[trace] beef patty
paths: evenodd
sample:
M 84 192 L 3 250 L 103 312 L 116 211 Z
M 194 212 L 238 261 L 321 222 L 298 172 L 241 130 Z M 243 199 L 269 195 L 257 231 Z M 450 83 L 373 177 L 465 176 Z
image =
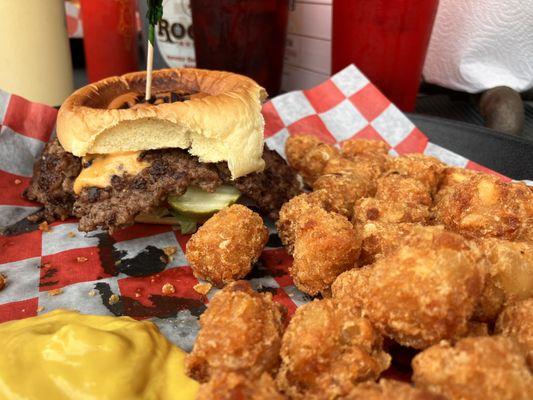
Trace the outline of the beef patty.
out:
M 73 190 L 73 182 L 79 174 L 81 170 L 81 159 L 65 151 L 56 138 L 48 142 L 43 151 L 40 158 L 36 161 L 33 171 L 33 177 L 28 188 L 24 191 L 24 196 L 31 201 L 36 201 L 43 204 L 44 208 L 38 217 L 44 218 L 49 222 L 59 219 L 63 220 L 72 215 L 72 209 L 75 198 Z
M 135 175 L 113 176 L 110 185 L 105 188 L 85 187 L 78 197 L 72 192 L 72 183 L 81 170 L 81 160 L 64 151 L 56 140 L 47 145 L 40 160 L 36 165 L 32 180 L 26 194 L 29 199 L 41 202 L 45 207 L 44 217 L 49 221 L 71 215 L 79 217 L 79 230 L 90 231 L 99 227 L 111 231 L 133 224 L 136 214 L 148 213 L 165 204 L 167 197 L 171 195 L 182 195 L 190 185 L 198 186 L 211 193 L 221 184 L 228 183 L 233 185 L 256 204 L 265 215 L 276 220 L 281 205 L 300 192 L 300 187 L 295 174 L 283 159 L 275 152 L 265 147 L 263 157 L 266 164 L 264 171 L 250 174 L 232 181 L 230 177 L 230 173 L 225 163 L 202 163 L 185 150 L 177 149 L 154 150 L 143 152 L 140 157 L 144 160 L 150 162 L 150 166 Z M 54 159 L 68 160 L 71 164 L 64 164 L 68 171 L 63 171 L 57 161 L 48 160 L 48 156 Z M 47 189 L 47 181 L 53 182 L 53 192 Z M 57 199 L 64 199 L 60 203 Z

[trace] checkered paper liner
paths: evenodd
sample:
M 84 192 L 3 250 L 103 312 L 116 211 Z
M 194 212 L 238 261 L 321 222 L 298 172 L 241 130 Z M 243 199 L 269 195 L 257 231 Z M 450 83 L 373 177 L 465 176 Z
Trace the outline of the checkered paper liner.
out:
M 135 318 L 153 320 L 170 340 L 185 349 L 190 349 L 198 330 L 198 319 L 216 290 L 212 289 L 206 297 L 192 289 L 198 282 L 187 263 L 184 253 L 187 237 L 167 226 L 137 224 L 110 236 L 100 230 L 86 234 L 78 231 L 76 220 L 52 223 L 49 232 L 44 232 L 28 222 L 25 217 L 38 210 L 40 205 L 25 200 L 21 195 L 30 180 L 34 161 L 54 132 L 57 111 L 50 107 L 30 102 L 20 97 L 0 91 L 0 226 L 14 225 L 14 234 L 0 237 L 0 270 L 8 279 L 8 284 L 0 293 L 0 322 L 33 316 L 58 308 L 76 309 L 84 313 L 107 315 L 128 315 Z M 312 134 L 329 143 L 335 144 L 354 137 L 385 140 L 392 148 L 391 154 L 418 152 L 437 157 L 450 165 L 489 171 L 483 167 L 432 143 L 354 66 L 350 66 L 316 87 L 303 91 L 295 91 L 276 97 L 264 105 L 263 112 L 266 122 L 265 136 L 268 146 L 283 155 L 285 141 L 289 135 Z M 248 278 L 256 289 L 271 292 L 275 300 L 286 306 L 290 315 L 309 298 L 296 289 L 287 271 L 292 259 L 282 248 L 270 223 L 270 239 L 259 261 Z M 170 282 L 175 288 L 175 293 L 166 296 L 162 295 L 162 285 Z M 176 248 L 169 262 L 165 262 L 164 248 Z

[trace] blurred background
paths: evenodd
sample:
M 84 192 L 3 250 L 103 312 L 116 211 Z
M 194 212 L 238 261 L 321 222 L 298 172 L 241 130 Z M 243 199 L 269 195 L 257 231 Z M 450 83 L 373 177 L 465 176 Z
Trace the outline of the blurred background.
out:
M 533 5 L 514 0 L 504 1 L 490 0 L 163 0 L 164 13 L 155 35 L 154 68 L 181 67 L 197 67 L 235 71 L 253 77 L 273 96 L 292 90 L 306 89 L 322 83 L 330 76 L 352 63 L 365 73 L 374 84 L 402 110 L 413 115 L 435 117 L 481 127 L 533 141 L 533 30 L 529 28 L 533 19 Z M 0 0 L 0 88 L 56 107 L 74 89 L 103 78 L 145 68 L 147 33 L 147 0 Z

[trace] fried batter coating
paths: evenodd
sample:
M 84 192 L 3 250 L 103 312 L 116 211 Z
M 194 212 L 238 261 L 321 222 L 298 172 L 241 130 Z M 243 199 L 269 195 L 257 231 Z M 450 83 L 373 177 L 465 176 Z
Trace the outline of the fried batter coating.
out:
M 493 176 L 486 174 L 476 174 L 466 177 L 455 173 L 455 179 L 459 176 L 462 181 L 454 182 L 440 189 L 437 194 L 434 208 L 436 221 L 443 224 L 449 229 L 470 237 L 494 237 L 511 240 L 533 241 L 533 193 L 524 183 L 504 182 Z
M 321 175 L 326 164 L 330 160 L 339 157 L 340 153 L 338 149 L 321 141 L 317 138 L 311 135 L 297 135 L 288 137 L 285 147 L 286 156 L 289 163 L 302 177 L 307 184 L 312 186 L 313 182 Z
M 441 161 L 434 157 L 428 156 L 421 154 L 406 154 L 392 159 L 389 166 L 389 171 L 392 172 L 415 179 L 422 183 L 431 194 L 435 193 L 442 175 L 445 169 L 445 165 Z
M 405 177 L 395 173 L 388 173 L 377 179 L 377 188 L 375 198 L 365 198 L 360 200 L 355 203 L 354 212 L 354 221 L 359 224 L 363 224 L 369 221 L 376 221 L 388 223 L 416 222 L 421 223 L 425 223 L 429 221 L 430 215 L 430 208 L 432 201 L 430 193 L 424 184 L 413 178 Z
M 274 373 L 279 365 L 279 352 L 284 324 L 284 308 L 273 301 L 270 293 L 261 294 L 253 291 L 248 282 L 238 281 L 229 284 L 212 298 L 207 309 L 200 317 L 200 330 L 192 351 L 186 358 L 186 369 L 189 376 L 201 382 L 207 382 L 215 372 L 233 372 L 247 376 L 253 379 L 259 378 L 263 372 Z
M 358 262 L 359 265 L 368 265 L 374 263 L 378 258 L 391 252 L 397 248 L 399 243 L 403 237 L 417 229 L 435 229 L 434 227 L 427 227 L 412 223 L 385 223 L 369 221 L 363 224 L 357 224 L 356 228 L 360 233 L 362 240 L 361 253 Z M 436 229 L 443 229 L 441 227 Z
M 186 256 L 189 261 L 195 277 L 209 281 L 219 288 L 230 282 L 243 278 L 249 273 L 253 265 L 258 259 L 268 239 L 268 229 L 263 225 L 263 221 L 260 216 L 243 205 L 235 204 L 220 211 L 203 224 L 187 243 Z
M 388 169 L 391 158 L 388 154 L 389 146 L 384 142 L 376 140 L 357 139 L 354 139 L 343 142 L 341 146 L 341 155 L 356 164 L 359 175 L 366 179 L 371 181 L 375 179 Z
M 453 190 L 455 185 L 465 182 L 473 176 L 479 174 L 479 172 L 463 168 L 457 167 L 446 167 L 441 175 L 441 179 L 438 186 L 438 192 L 437 196 L 441 194 L 450 190 Z
M 345 157 L 350 159 L 355 158 L 362 156 L 368 156 L 387 155 L 390 148 L 388 144 L 380 140 L 364 139 L 351 139 L 344 141 L 341 145 L 341 154 Z
M 343 272 L 353 267 L 356 263 L 360 252 L 361 240 L 351 223 L 344 217 L 338 214 L 321 209 L 317 209 L 313 212 L 301 216 L 296 225 L 293 257 L 294 261 L 289 270 L 295 284 L 301 291 L 310 295 L 328 294 L 331 285 L 337 276 Z
M 478 320 L 491 322 L 495 320 L 504 305 L 514 302 L 533 297 L 533 243 L 515 242 L 491 238 L 477 241 L 481 251 L 487 256 L 489 264 L 489 271 L 486 284 L 475 316 Z
M 360 176 L 353 174 L 347 174 L 338 173 L 334 174 L 328 174 L 320 176 L 313 184 L 314 190 L 324 190 L 328 193 L 331 200 L 330 205 L 332 210 L 351 220 L 354 208 L 354 203 L 359 199 L 365 197 L 369 194 L 369 188 L 366 182 Z
M 331 287 L 332 297 L 336 305 L 340 308 L 361 317 L 364 299 L 368 297 L 368 284 L 370 276 L 372 273 L 372 265 L 360 268 L 354 268 L 342 273 L 336 278 Z
M 276 387 L 275 382 L 269 374 L 265 373 L 258 379 L 251 379 L 245 376 L 230 372 L 231 373 L 217 373 L 206 383 L 201 385 L 196 400 L 283 400 L 287 398 L 279 393 Z
M 533 375 L 529 372 L 525 360 L 516 343 L 509 339 L 501 336 L 463 338 L 452 347 L 447 341 L 431 347 L 416 355 L 412 363 L 414 372 L 413 379 L 417 387 L 423 388 L 441 394 L 450 399 L 479 400 L 525 400 L 533 398 Z
M 335 158 L 329 160 L 322 171 L 322 174 L 340 174 L 347 175 L 352 174 L 357 176 L 365 182 L 367 187 L 367 194 L 370 196 L 374 196 L 376 189 L 376 185 L 375 181 L 386 169 L 386 160 L 388 160 L 388 156 L 362 156 L 355 159 L 341 158 L 343 157 Z
M 339 398 L 339 400 L 447 400 L 442 396 L 438 395 L 422 389 L 416 388 L 407 383 L 399 381 L 386 379 L 381 379 L 379 383 L 373 382 L 365 382 L 358 385 L 346 396 Z
M 312 301 L 300 307 L 296 312 L 283 337 L 281 352 L 282 362 L 277 378 L 278 388 L 293 399 L 335 399 L 339 396 L 346 394 L 359 382 L 376 379 L 383 370 L 387 369 L 390 363 L 390 356 L 382 350 L 382 337 L 373 328 L 369 321 L 338 309 L 330 299 Z
M 328 194 L 325 190 L 317 190 L 310 193 L 305 193 L 294 197 L 283 205 L 280 211 L 278 220 L 276 226 L 279 236 L 283 244 L 286 248 L 289 254 L 293 254 L 294 249 L 295 229 L 297 223 L 303 215 L 316 212 L 316 209 L 324 209 L 329 210 L 329 205 L 331 201 Z
M 506 307 L 499 316 L 495 326 L 495 332 L 514 339 L 518 343 L 526 357 L 530 369 L 533 373 L 533 298 L 520 301 L 512 305 Z
M 486 265 L 477 248 L 470 247 L 468 241 L 459 235 L 439 229 L 421 229 L 413 232 L 405 237 L 395 251 L 379 259 L 371 266 L 365 289 L 354 295 L 356 307 L 362 302 L 362 315 L 367 318 L 385 335 L 405 346 L 423 349 L 441 340 L 459 337 L 467 333 L 469 320 L 478 302 L 485 281 Z M 333 288 L 333 297 L 338 297 L 337 282 Z M 356 275 L 359 270 L 350 271 Z

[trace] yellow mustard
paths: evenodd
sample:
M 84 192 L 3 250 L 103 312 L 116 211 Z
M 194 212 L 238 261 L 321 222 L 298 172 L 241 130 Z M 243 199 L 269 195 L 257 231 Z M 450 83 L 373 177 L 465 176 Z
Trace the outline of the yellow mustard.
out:
M 199 383 L 186 376 L 184 366 L 185 353 L 167 340 L 153 323 L 146 321 L 137 321 L 128 317 L 119 317 L 84 315 L 74 311 L 56 310 L 40 316 L 0 324 L 0 399 L 74 399 L 78 400 L 155 399 L 162 400 L 173 399 L 186 400 L 195 398 Z

